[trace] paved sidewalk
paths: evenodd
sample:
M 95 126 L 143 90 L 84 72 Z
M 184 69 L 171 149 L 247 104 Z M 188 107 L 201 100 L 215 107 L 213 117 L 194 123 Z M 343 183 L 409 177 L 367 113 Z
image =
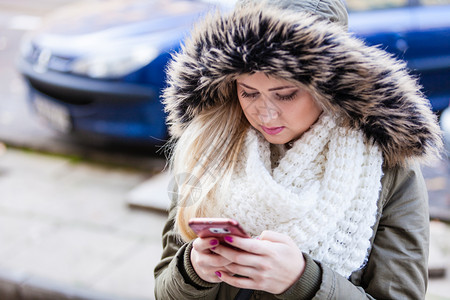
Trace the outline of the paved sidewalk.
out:
M 161 250 L 160 234 L 166 217 L 165 213 L 131 209 L 124 200 L 127 193 L 134 187 L 152 176 L 151 172 L 137 171 L 73 161 L 65 158 L 36 154 L 19 150 L 7 149 L 0 142 L 0 299 L 153 299 L 153 269 L 159 258 Z
M 160 234 L 166 218 L 166 213 L 155 211 L 132 209 L 126 201 L 130 191 L 154 176 L 161 170 L 155 165 L 155 169 L 148 172 L 74 161 L 64 157 L 50 156 L 6 148 L 0 144 L 0 300 L 34 299 L 124 299 L 153 299 L 153 269 L 159 259 L 161 248 Z M 439 300 L 450 299 L 450 226 L 439 222 L 433 222 L 430 264 L 433 268 L 445 270 L 446 274 L 444 278 L 430 280 L 427 300 Z M 148 195 L 159 198 L 164 195 Z
M 430 248 L 429 265 L 430 269 L 439 269 L 444 271 L 445 273 L 443 277 L 435 278 L 431 278 L 429 281 L 427 300 L 446 300 L 450 299 L 450 225 L 441 222 L 433 221 L 430 228 L 431 235 Z

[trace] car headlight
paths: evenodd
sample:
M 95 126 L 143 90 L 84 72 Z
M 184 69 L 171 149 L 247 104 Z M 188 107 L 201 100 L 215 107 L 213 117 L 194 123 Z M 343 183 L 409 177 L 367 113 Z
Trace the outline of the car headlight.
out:
M 117 50 L 117 52 L 106 53 L 78 59 L 72 64 L 72 72 L 76 74 L 88 76 L 94 78 L 116 78 L 124 76 L 138 70 L 152 61 L 157 57 L 159 52 L 157 49 L 150 47 L 136 47 L 132 49 L 126 49 L 129 51 Z
M 31 43 L 31 38 L 30 34 L 25 34 L 23 38 L 21 39 L 20 43 L 19 52 L 22 58 L 28 59 L 31 57 L 33 50 L 32 41 Z
M 441 129 L 443 133 L 444 143 L 447 156 L 448 155 L 450 155 L 450 108 L 446 108 L 442 113 L 440 117 L 440 123 Z
M 440 125 L 442 130 L 446 136 L 450 136 L 450 112 L 449 108 L 446 108 L 442 113 L 440 117 Z

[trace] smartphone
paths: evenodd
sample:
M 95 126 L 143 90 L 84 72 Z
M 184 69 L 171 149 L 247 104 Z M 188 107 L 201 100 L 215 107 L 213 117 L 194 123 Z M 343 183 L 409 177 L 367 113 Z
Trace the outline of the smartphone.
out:
M 189 221 L 189 225 L 194 232 L 201 238 L 215 237 L 222 243 L 224 243 L 224 237 L 228 235 L 234 235 L 245 238 L 249 238 L 250 237 L 244 230 L 236 220 L 227 218 L 194 218 Z

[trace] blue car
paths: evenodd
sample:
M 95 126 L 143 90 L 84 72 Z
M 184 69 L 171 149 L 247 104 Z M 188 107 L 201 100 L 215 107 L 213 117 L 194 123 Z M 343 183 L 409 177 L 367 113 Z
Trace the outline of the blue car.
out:
M 165 115 L 159 97 L 165 81 L 165 66 L 171 54 L 179 48 L 180 40 L 186 36 L 195 20 L 219 6 L 223 9 L 228 9 L 230 5 L 229 1 L 143 0 L 118 0 L 114 1 L 96 1 L 68 6 L 56 12 L 47 18 L 40 29 L 26 37 L 22 43 L 19 69 L 29 86 L 29 101 L 34 112 L 50 126 L 62 133 L 71 135 L 86 141 L 105 142 L 116 142 L 139 145 L 155 145 L 163 143 L 167 137 L 167 129 L 165 125 Z
M 350 12 L 349 23 L 349 30 L 365 40 L 372 45 L 379 45 L 383 49 L 406 61 L 411 73 L 417 76 L 425 94 L 430 101 L 434 111 L 440 112 L 449 105 L 450 95 L 450 0 L 405 0 L 401 1 L 387 0 L 374 0 L 370 1 L 352 0 L 346 0 L 347 5 Z
M 97 1 L 69 7 L 48 18 L 41 29 L 27 37 L 23 43 L 19 68 L 29 87 L 29 101 L 34 111 L 52 127 L 63 133 L 88 140 L 144 145 L 162 144 L 168 138 L 164 112 L 159 97 L 165 81 L 165 67 L 171 53 L 179 49 L 180 40 L 188 33 L 193 22 L 218 5 L 225 9 L 230 9 L 235 1 L 177 0 L 118 0 L 114 1 Z M 400 1 L 354 1 L 346 1 L 350 12 L 350 30 L 371 44 L 379 45 L 401 58 L 406 59 L 413 72 L 420 75 L 425 94 L 430 98 L 434 111 L 440 111 L 447 106 L 450 98 L 450 5 L 426 5 L 417 1 L 406 1 L 402 7 L 395 7 Z M 422 1 L 426 2 L 446 2 L 445 1 Z

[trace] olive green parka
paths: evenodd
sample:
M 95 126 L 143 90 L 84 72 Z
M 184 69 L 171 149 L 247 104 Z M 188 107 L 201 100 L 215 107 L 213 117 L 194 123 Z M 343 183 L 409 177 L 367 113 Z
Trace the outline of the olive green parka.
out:
M 306 269 L 298 281 L 283 294 L 273 295 L 259 291 L 255 291 L 251 299 L 267 300 L 272 299 L 340 299 L 344 300 L 359 299 L 424 299 L 427 285 L 427 262 L 429 242 L 429 223 L 427 191 L 418 164 L 407 168 L 399 167 L 386 170 L 382 180 L 382 188 L 378 205 L 377 221 L 374 227 L 371 252 L 367 263 L 363 269 L 354 272 L 349 280 L 304 254 L 306 259 Z M 156 282 L 155 293 L 156 299 L 187 299 L 224 300 L 233 299 L 239 290 L 224 283 L 214 284 L 203 281 L 195 272 L 190 262 L 191 243 L 183 244 L 173 227 L 177 206 L 173 206 L 169 213 L 169 217 L 163 232 L 163 249 L 162 259 L 155 269 Z

